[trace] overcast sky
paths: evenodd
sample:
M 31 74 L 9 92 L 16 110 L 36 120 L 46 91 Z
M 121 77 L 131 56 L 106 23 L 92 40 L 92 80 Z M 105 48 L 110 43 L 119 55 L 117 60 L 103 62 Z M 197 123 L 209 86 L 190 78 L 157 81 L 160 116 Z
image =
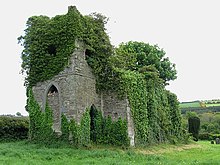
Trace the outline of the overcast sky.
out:
M 220 45 L 220 24 L 219 19 L 220 13 L 218 0 L 123 0 L 30 0 L 20 0 L 18 1 L 10 0 L 0 2 L 0 43 L 1 47 L 0 52 L 0 71 L 1 79 L 0 84 L 1 98 L 1 102 L 0 114 L 15 114 L 20 111 L 24 116 L 28 113 L 23 109 L 26 103 L 25 89 L 23 85 L 24 79 L 20 73 L 19 75 L 21 62 L 20 55 L 22 50 L 21 46 L 17 44 L 17 38 L 24 33 L 25 25 L 28 18 L 34 15 L 46 15 L 52 17 L 56 15 L 66 14 L 69 6 L 74 4 L 83 15 L 87 15 L 93 12 L 102 13 L 110 19 L 107 25 L 107 31 L 111 39 L 112 44 L 116 46 L 121 42 L 134 41 L 141 41 L 152 44 L 158 44 L 159 47 L 164 49 L 171 62 L 175 63 L 178 74 L 177 80 L 173 81 L 167 88 L 178 95 L 179 101 L 203 100 L 208 99 L 216 99 L 220 98 L 220 76 L 219 72 L 220 68 Z

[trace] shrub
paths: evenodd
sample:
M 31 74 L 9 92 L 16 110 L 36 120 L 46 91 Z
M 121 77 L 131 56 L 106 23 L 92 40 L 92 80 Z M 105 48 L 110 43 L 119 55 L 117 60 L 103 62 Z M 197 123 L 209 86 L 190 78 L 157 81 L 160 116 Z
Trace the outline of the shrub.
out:
M 6 116 L 0 116 L 0 141 L 12 141 L 26 139 L 28 138 L 29 123 L 29 119 L 28 117 L 24 117 Z
M 211 134 L 207 133 L 200 133 L 198 137 L 200 140 L 211 140 L 212 138 Z
M 199 134 L 199 139 L 202 140 L 215 140 L 216 138 L 220 138 L 220 134 L 216 134 L 206 133 L 203 133 Z
M 220 138 L 220 134 L 210 134 L 210 136 L 211 140 L 215 140 L 216 138 Z
M 198 141 L 199 131 L 200 125 L 200 121 L 199 117 L 195 116 L 192 116 L 188 118 L 189 132 L 190 133 L 192 133 L 192 135 L 195 141 Z

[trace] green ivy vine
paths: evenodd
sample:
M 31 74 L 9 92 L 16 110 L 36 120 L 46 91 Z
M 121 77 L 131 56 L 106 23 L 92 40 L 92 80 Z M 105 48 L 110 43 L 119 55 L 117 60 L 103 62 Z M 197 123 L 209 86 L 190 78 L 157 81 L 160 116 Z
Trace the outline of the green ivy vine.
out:
M 131 109 L 132 115 L 135 125 L 136 145 L 141 144 L 145 144 L 148 142 L 149 126 L 148 119 L 147 104 L 146 95 L 147 97 L 146 84 L 143 77 L 144 76 L 139 73 L 132 71 L 126 71 L 120 70 L 121 74 L 121 78 L 123 82 L 123 85 L 127 94 L 127 95 Z
M 80 123 L 78 123 L 72 118 L 69 122 L 67 118 L 63 113 L 61 116 L 61 129 L 62 135 L 58 134 L 52 130 L 53 121 L 53 117 L 51 108 L 47 104 L 45 111 L 46 112 L 42 112 L 38 104 L 34 98 L 32 90 L 29 90 L 28 95 L 28 99 L 27 108 L 29 113 L 30 121 L 29 136 L 29 140 L 36 142 L 45 144 L 50 146 L 59 143 L 63 142 L 67 144 L 72 143 L 70 144 L 77 147 L 84 146 L 88 146 L 92 143 L 97 144 L 108 144 L 119 146 L 128 146 L 129 142 L 127 130 L 127 121 L 120 118 L 116 121 L 112 121 L 111 117 L 103 117 L 100 111 L 93 107 L 87 108 L 81 118 Z M 93 115 L 90 114 L 93 113 Z
M 26 86 L 30 86 L 36 85 L 36 83 L 44 81 L 50 79 L 54 76 L 63 71 L 65 67 L 69 65 L 69 60 L 72 53 L 74 52 L 76 39 L 80 40 L 84 42 L 89 53 L 87 60 L 91 67 L 94 69 L 95 75 L 103 75 L 97 77 L 98 82 L 103 80 L 106 73 L 103 73 L 104 68 L 107 63 L 107 58 L 111 55 L 113 50 L 109 40 L 108 36 L 105 32 L 104 24 L 106 18 L 100 14 L 95 13 L 91 15 L 87 16 L 82 16 L 79 12 L 75 7 L 70 7 L 68 13 L 64 15 L 60 15 L 50 18 L 46 16 L 33 16 L 29 18 L 26 24 L 25 35 L 18 38 L 19 43 L 21 43 L 24 48 L 22 55 L 22 72 L 26 74 L 26 78 L 25 82 Z

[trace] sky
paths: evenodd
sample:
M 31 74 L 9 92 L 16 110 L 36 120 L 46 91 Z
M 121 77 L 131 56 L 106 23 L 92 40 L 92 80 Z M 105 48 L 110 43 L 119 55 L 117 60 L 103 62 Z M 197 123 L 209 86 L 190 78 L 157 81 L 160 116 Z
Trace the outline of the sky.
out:
M 27 19 L 32 16 L 45 15 L 51 17 L 58 15 L 66 14 L 69 6 L 75 6 L 84 16 L 94 12 L 101 13 L 110 19 L 106 27 L 112 44 L 117 47 L 121 42 L 136 41 L 148 43 L 153 45 L 157 44 L 161 48 L 163 48 L 172 63 L 175 63 L 178 74 L 178 78 L 170 83 L 166 88 L 175 93 L 181 102 L 186 101 L 216 99 L 220 99 L 220 64 L 219 66 L 220 58 L 220 26 L 219 19 L 220 13 L 218 0 L 137 0 L 44 0 L 22 0 L 16 1 L 9 0 L 0 2 L 0 70 L 1 79 L 0 84 L 1 98 L 1 102 L 0 114 L 10 114 L 15 115 L 17 111 L 24 115 L 29 114 L 25 111 L 26 99 L 26 91 L 24 85 L 24 76 L 20 73 L 21 67 L 21 54 L 23 47 L 17 43 L 17 38 L 24 33 Z

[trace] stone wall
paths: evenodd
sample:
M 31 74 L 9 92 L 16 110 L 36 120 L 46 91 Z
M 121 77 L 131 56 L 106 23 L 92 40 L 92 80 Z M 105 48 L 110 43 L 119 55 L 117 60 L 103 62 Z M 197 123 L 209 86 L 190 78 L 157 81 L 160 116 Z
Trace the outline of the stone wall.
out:
M 134 131 L 134 127 L 133 120 L 130 108 L 128 99 L 126 98 L 119 98 L 116 93 L 108 92 L 104 92 L 106 93 L 102 93 L 100 97 L 101 97 L 101 109 L 103 113 L 104 116 L 111 116 L 113 120 L 117 120 L 120 117 L 127 120 L 128 132 L 128 136 L 130 139 L 130 145 L 132 146 L 136 145 L 134 143 L 134 138 L 135 134 Z
M 57 92 L 53 92 L 55 93 L 48 93 L 48 98 L 47 96 L 48 104 L 51 108 L 53 111 L 53 130 L 55 130 L 55 132 L 60 132 L 61 128 L 60 129 L 60 124 L 61 116 L 59 102 L 59 93 Z
M 65 68 L 66 69 L 50 80 L 38 83 L 37 85 L 33 87 L 33 91 L 35 98 L 39 104 L 43 112 L 45 109 L 47 99 L 49 104 L 53 111 L 55 124 L 56 129 L 53 129 L 58 132 L 60 128 L 61 122 L 60 115 L 62 111 L 66 115 L 68 119 L 74 118 L 78 122 L 79 122 L 84 111 L 88 108 L 93 104 L 100 109 L 100 98 L 96 91 L 95 85 L 96 83 L 95 78 L 90 67 L 88 65 L 85 59 L 85 50 L 82 43 L 77 42 L 78 49 L 76 48 L 69 62 L 69 66 Z M 55 86 L 57 89 L 57 100 L 53 102 L 51 97 L 48 97 L 48 93 L 51 86 Z
M 106 92 L 101 94 L 102 103 L 102 107 L 101 107 L 104 116 L 111 116 L 113 120 L 115 120 L 119 118 L 120 116 L 122 119 L 126 119 L 126 114 L 127 104 L 126 99 L 119 99 L 116 93 Z
M 56 132 L 61 133 L 61 113 L 64 113 L 68 119 L 75 119 L 79 123 L 83 113 L 85 112 L 86 108 L 90 108 L 94 104 L 96 108 L 100 109 L 104 116 L 111 116 L 113 120 L 117 120 L 120 116 L 123 120 L 124 119 L 128 120 L 128 133 L 131 140 L 134 139 L 134 131 L 133 124 L 128 101 L 125 99 L 119 99 L 115 93 L 106 92 L 99 94 L 96 93 L 96 81 L 91 69 L 88 65 L 85 59 L 85 50 L 84 45 L 80 42 L 76 42 L 77 47 L 72 55 L 70 59 L 69 64 L 65 69 L 56 76 L 50 80 L 45 81 L 37 84 L 33 87 L 33 91 L 35 98 L 44 112 L 46 105 L 46 101 L 51 108 L 53 112 L 53 130 Z M 131 146 L 133 143 L 131 141 Z

